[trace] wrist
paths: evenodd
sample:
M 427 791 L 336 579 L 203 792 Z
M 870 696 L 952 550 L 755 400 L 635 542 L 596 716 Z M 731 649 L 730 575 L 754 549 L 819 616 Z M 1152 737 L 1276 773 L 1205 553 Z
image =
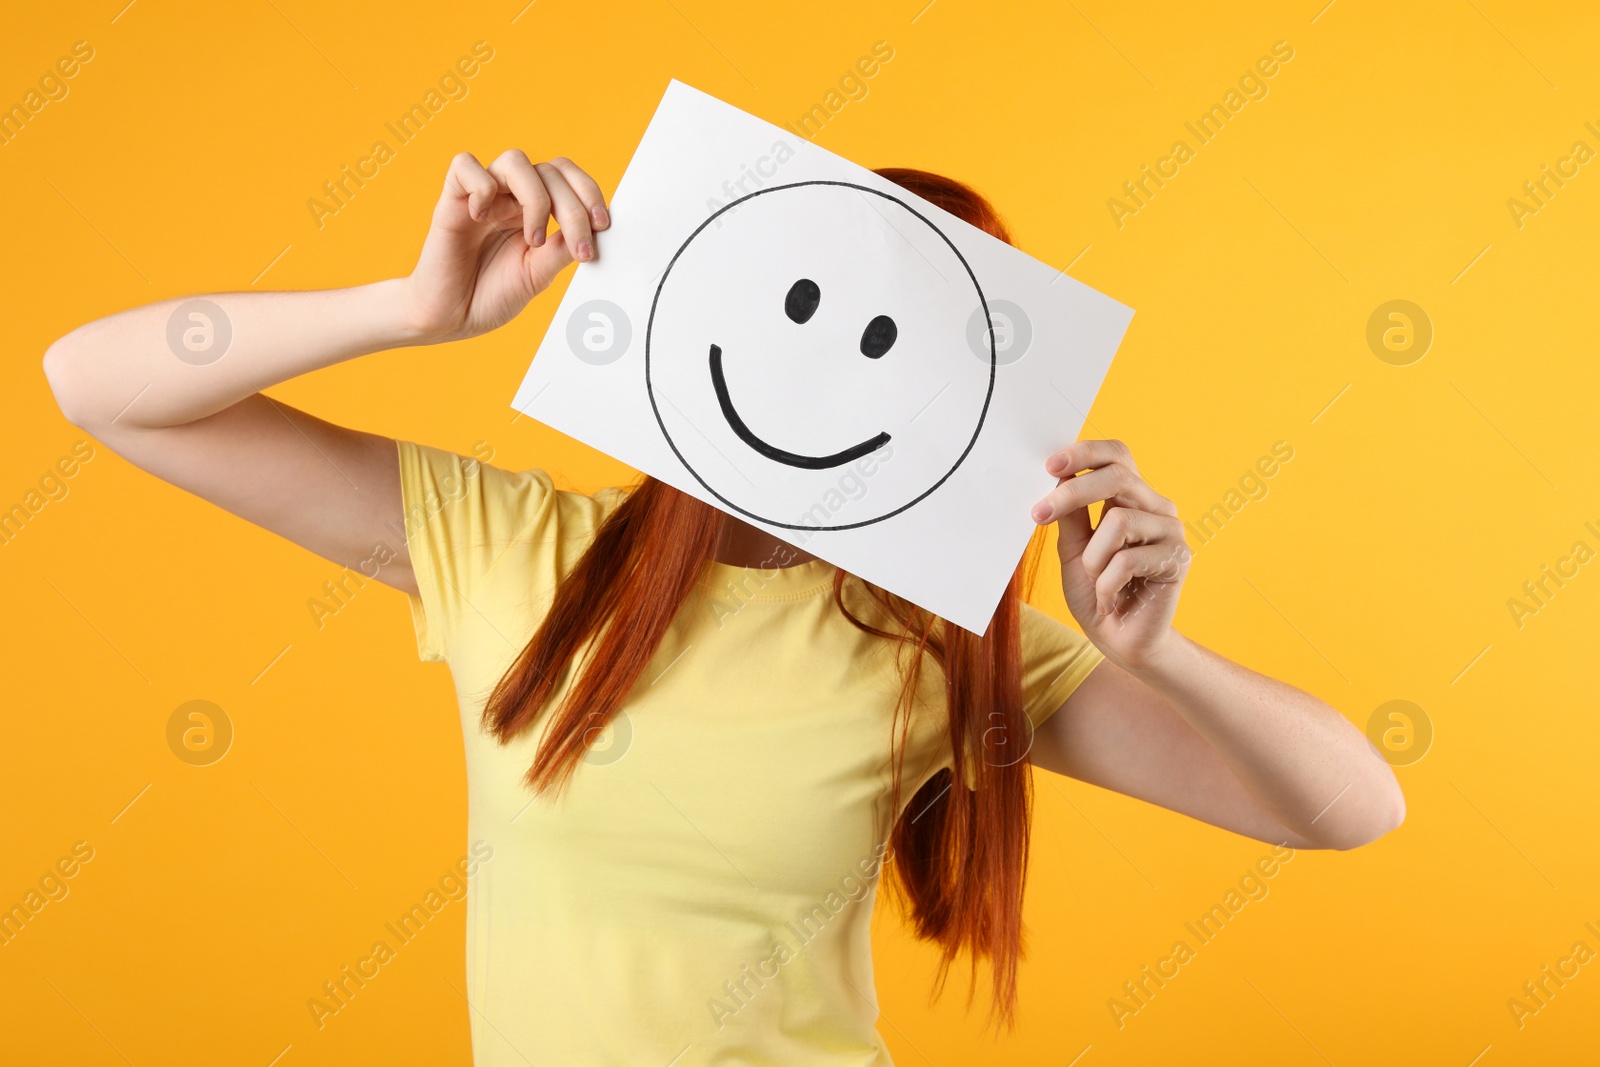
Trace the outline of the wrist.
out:
M 1200 652 L 1199 646 L 1174 628 L 1169 627 L 1160 643 L 1149 649 L 1141 652 L 1136 661 L 1120 663 L 1124 670 L 1143 681 L 1153 689 L 1163 690 L 1184 678 L 1192 676 L 1192 666 Z
M 448 339 L 441 334 L 419 324 L 414 316 L 415 309 L 409 276 L 402 276 L 371 283 L 362 287 L 372 301 L 377 313 L 377 323 L 386 343 L 382 347 L 393 348 L 432 345 Z

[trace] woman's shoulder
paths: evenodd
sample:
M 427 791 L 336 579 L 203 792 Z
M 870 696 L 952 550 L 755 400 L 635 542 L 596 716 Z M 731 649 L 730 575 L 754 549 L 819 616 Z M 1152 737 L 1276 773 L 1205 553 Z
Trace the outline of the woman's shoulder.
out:
M 552 587 L 574 565 L 608 515 L 630 491 L 616 486 L 587 492 L 561 485 L 549 470 L 497 464 L 494 449 L 482 444 L 465 453 L 402 440 L 397 442 L 404 517 L 404 536 L 420 592 L 417 616 L 419 643 L 425 659 L 441 658 L 462 621 L 493 610 L 496 603 L 525 604 L 530 595 Z
M 493 571 L 496 577 L 536 585 L 550 585 L 574 565 L 602 523 L 630 493 L 617 485 L 588 493 L 558 484 L 556 476 L 538 467 L 520 469 L 495 463 L 494 449 L 482 444 L 467 454 L 401 439 L 397 444 L 405 540 L 419 584 L 431 584 L 438 601 L 461 598 L 469 604 Z
M 398 444 L 407 529 L 426 524 L 437 515 L 482 528 L 480 532 L 508 537 L 556 524 L 564 536 L 591 532 L 628 495 L 629 488 L 615 485 L 587 492 L 569 485 L 555 473 L 542 467 L 521 468 L 497 463 L 495 449 L 479 441 L 468 454 L 401 439 Z

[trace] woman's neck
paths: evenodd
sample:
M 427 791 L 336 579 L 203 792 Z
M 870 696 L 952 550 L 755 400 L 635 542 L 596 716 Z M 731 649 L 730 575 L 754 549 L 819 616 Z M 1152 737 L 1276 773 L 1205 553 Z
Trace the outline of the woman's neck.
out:
M 732 566 L 749 567 L 786 567 L 810 561 L 814 556 L 783 541 L 755 526 L 729 515 L 725 518 L 721 537 L 714 557 L 717 562 Z

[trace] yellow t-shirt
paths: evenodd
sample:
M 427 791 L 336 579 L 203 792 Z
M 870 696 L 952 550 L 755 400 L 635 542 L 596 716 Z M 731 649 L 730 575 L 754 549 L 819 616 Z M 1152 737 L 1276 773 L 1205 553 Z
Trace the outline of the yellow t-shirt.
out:
M 833 567 L 819 560 L 768 571 L 712 564 L 612 727 L 596 743 L 559 800 L 536 800 L 523 783 L 547 718 L 504 747 L 481 728 L 481 710 L 489 692 L 533 634 L 554 590 L 626 489 L 583 494 L 557 489 L 544 471 L 508 472 L 453 453 L 401 441 L 398 447 L 410 553 L 421 597 L 410 599 L 420 656 L 450 664 L 458 694 L 468 771 L 469 838 L 493 849 L 469 881 L 467 982 L 477 1067 L 610 1064 L 685 1067 L 714 1064 L 888 1065 L 879 1035 L 869 929 L 890 824 L 889 771 L 892 711 L 901 681 L 888 645 L 845 621 L 831 598 Z M 1079 633 L 1030 607 L 1023 608 L 1025 706 L 1035 724 L 1055 710 L 1104 657 Z M 902 805 L 950 758 L 937 665 L 927 665 L 905 754 Z

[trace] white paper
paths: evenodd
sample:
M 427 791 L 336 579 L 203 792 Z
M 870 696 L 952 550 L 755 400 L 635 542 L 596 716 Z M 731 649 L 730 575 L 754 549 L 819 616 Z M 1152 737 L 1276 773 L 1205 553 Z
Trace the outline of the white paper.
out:
M 513 403 L 513 408 L 973 632 L 983 634 L 1034 529 L 1029 509 L 1055 484 L 1042 461 L 1077 437 L 1133 311 L 849 161 L 679 82 L 672 81 L 610 203 L 612 227 L 599 236 L 597 261 L 580 265 Z

